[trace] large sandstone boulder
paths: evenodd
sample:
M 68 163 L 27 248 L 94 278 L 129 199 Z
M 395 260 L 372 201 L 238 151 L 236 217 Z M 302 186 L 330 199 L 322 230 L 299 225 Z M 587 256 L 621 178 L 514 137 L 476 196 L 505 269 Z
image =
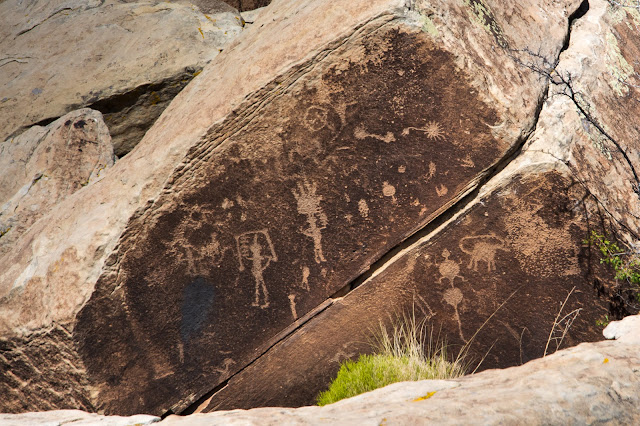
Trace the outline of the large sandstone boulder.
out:
M 46 124 L 75 109 L 87 107 L 101 111 L 110 130 L 116 155 L 122 156 L 134 147 L 176 94 L 242 30 L 242 21 L 237 11 L 210 8 L 216 13 L 208 16 L 191 4 L 152 2 L 122 3 L 116 0 L 100 1 L 45 1 L 27 2 L 7 0 L 0 3 L 0 67 L 0 140 L 17 135 L 33 124 Z
M 595 320 L 608 312 L 607 280 L 594 250 L 581 244 L 592 228 L 602 232 L 611 219 L 568 166 L 551 151 L 529 148 L 535 139 L 563 150 L 551 132 L 553 114 L 542 126 L 536 127 L 554 103 L 545 104 L 551 79 L 541 67 L 557 64 L 569 40 L 570 21 L 585 12 L 579 1 L 536 0 L 525 4 L 497 0 L 410 4 L 398 0 L 316 1 L 279 0 L 261 12 L 259 21 L 177 96 L 139 145 L 87 191 L 79 191 L 30 228 L 0 260 L 0 326 L 3 371 L 17 372 L 0 376 L 1 408 L 6 411 L 47 408 L 78 408 L 121 414 L 186 412 L 274 404 L 308 404 L 336 370 L 340 360 L 370 349 L 361 344 L 381 319 L 414 307 L 443 330 L 452 344 L 475 341 L 474 353 L 481 354 L 496 340 L 484 366 L 505 367 L 534 359 L 565 345 L 601 338 Z M 66 309 L 30 309 L 54 294 Z M 565 297 L 564 313 L 575 312 L 553 326 Z M 621 199 L 630 199 L 625 186 L 618 186 Z M 30 379 L 38 371 L 56 372 Z M 570 102 L 563 113 L 576 114 Z
M 88 109 L 83 109 L 69 113 L 45 127 L 35 125 L 19 136 L 0 143 L 0 235 L 0 255 L 5 254 L 25 231 L 34 223 L 49 212 L 53 207 L 78 190 L 99 179 L 114 162 L 113 148 L 107 127 L 100 112 Z

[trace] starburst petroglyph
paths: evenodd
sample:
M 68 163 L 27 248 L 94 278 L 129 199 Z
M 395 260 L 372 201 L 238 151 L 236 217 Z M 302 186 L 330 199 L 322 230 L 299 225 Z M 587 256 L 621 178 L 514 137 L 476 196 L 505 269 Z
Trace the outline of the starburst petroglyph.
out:
M 428 139 L 435 140 L 443 140 L 445 137 L 445 133 L 438 122 L 434 121 L 429 121 L 424 128 L 412 127 L 405 128 L 402 133 L 405 136 L 409 134 L 411 130 L 423 132 L 426 134 Z

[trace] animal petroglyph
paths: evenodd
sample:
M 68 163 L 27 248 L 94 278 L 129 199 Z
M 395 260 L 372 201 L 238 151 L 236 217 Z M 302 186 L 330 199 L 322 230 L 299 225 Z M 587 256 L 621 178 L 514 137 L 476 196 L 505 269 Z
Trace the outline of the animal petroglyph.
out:
M 428 139 L 435 140 L 443 140 L 445 136 L 445 132 L 441 128 L 439 123 L 434 121 L 430 121 L 424 128 L 412 127 L 408 127 L 403 130 L 402 134 L 405 136 L 409 135 L 411 130 L 423 132 L 425 133 Z
M 366 138 L 373 138 L 382 141 L 386 143 L 390 143 L 396 141 L 395 135 L 391 132 L 387 132 L 384 136 L 370 133 L 367 132 L 361 124 L 354 130 L 354 135 L 357 139 L 362 140 Z
M 231 367 L 235 362 L 233 359 L 229 358 L 225 358 L 222 364 L 222 366 L 215 369 L 213 371 L 218 373 L 222 376 L 226 376 L 229 374 Z
M 496 252 L 499 250 L 505 251 L 504 246 L 505 243 L 503 239 L 498 237 L 495 234 L 491 233 L 490 234 L 464 237 L 460 241 L 459 248 L 465 253 L 471 256 L 471 259 L 468 268 L 478 272 L 478 262 L 487 262 L 487 273 L 496 270 L 495 259 Z
M 293 188 L 292 192 L 297 201 L 297 207 L 298 213 L 306 216 L 308 227 L 302 230 L 301 232 L 312 239 L 314 244 L 314 254 L 316 263 L 326 262 L 322 250 L 322 236 L 321 231 L 327 227 L 328 220 L 319 203 L 324 199 L 316 194 L 317 184 L 305 182 L 297 184 L 297 190 Z
M 236 240 L 239 264 L 239 269 L 241 272 L 245 270 L 245 261 L 250 261 L 251 272 L 255 280 L 255 298 L 252 304 L 254 306 L 265 308 L 269 306 L 269 294 L 263 276 L 263 272 L 269 265 L 272 261 L 276 263 L 277 257 L 274 248 L 269 236 L 268 231 L 265 229 L 256 231 L 246 232 L 235 237 Z M 262 303 L 259 302 L 262 295 Z

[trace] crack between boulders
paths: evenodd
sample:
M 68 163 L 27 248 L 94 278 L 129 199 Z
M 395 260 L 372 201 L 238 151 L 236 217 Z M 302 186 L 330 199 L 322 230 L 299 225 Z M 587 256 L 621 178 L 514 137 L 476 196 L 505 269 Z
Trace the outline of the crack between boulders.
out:
M 518 51 L 512 50 L 510 55 L 518 64 L 527 68 L 541 76 L 554 87 L 558 87 L 559 91 L 550 96 L 562 95 L 568 98 L 577 110 L 579 115 L 596 129 L 598 133 L 615 146 L 616 150 L 621 154 L 633 177 L 632 189 L 640 199 L 640 179 L 635 167 L 627 153 L 618 140 L 609 134 L 594 116 L 589 112 L 591 105 L 585 98 L 582 92 L 575 90 L 573 83 L 573 76 L 568 72 L 563 75 L 555 70 L 559 67 L 560 56 L 552 63 L 548 61 L 540 54 L 527 49 Z M 599 198 L 589 190 L 588 186 L 572 169 L 568 161 L 560 160 L 565 164 L 576 180 L 581 183 L 597 203 L 610 217 L 614 221 L 637 240 L 639 236 L 625 224 L 616 218 Z M 569 49 L 572 24 L 584 16 L 589 10 L 589 0 L 583 0 L 579 7 L 569 18 L 569 29 L 561 53 Z M 523 53 L 533 62 L 526 62 L 516 56 Z M 632 217 L 638 217 L 629 212 Z

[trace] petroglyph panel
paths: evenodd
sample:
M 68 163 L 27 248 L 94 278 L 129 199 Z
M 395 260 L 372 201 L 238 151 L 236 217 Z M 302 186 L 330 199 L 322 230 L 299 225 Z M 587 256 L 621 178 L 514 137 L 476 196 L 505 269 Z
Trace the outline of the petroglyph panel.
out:
M 278 92 L 255 95 L 260 101 L 246 103 L 257 110 L 239 110 L 223 124 L 211 129 L 170 181 L 167 190 L 146 212 L 131 221 L 113 259 L 113 268 L 100 278 L 96 292 L 81 314 L 74 335 L 93 378 L 100 384 L 105 411 L 160 413 L 187 393 L 198 397 L 248 364 L 273 337 L 356 278 L 364 269 L 455 200 L 479 174 L 500 159 L 509 147 L 495 140 L 489 127 L 499 121 L 491 106 L 480 101 L 466 74 L 456 67 L 453 55 L 435 47 L 426 35 L 391 23 L 378 29 L 361 30 L 290 83 L 274 84 Z M 464 319 L 466 300 L 452 293 L 450 310 L 458 309 Z M 489 258 L 499 268 L 500 253 L 478 255 L 477 264 L 484 268 Z M 466 256 L 457 275 L 463 276 L 470 259 Z M 107 330 L 93 324 L 112 324 Z
M 417 321 L 426 319 L 433 328 L 434 335 L 446 340 L 453 355 L 468 341 L 473 365 L 486 355 L 480 369 L 509 367 L 542 356 L 554 320 L 562 302 L 574 286 L 563 314 L 582 308 L 569 330 L 562 347 L 602 339 L 601 330 L 595 321 L 608 312 L 609 299 L 592 287 L 595 279 L 605 280 L 611 274 L 600 265 L 597 250 L 583 246 L 582 240 L 592 227 L 603 223 L 596 204 L 585 195 L 581 186 L 557 172 L 516 177 L 475 205 L 431 239 L 406 250 L 382 271 L 327 309 L 230 381 L 211 401 L 207 410 L 271 406 L 312 404 L 318 392 L 324 390 L 339 368 L 330 358 L 347 347 L 351 348 L 352 358 L 372 350 L 368 343 L 381 320 L 388 322 L 396 315 L 415 313 Z M 559 233 L 565 240 L 544 253 L 552 259 L 537 256 L 525 262 L 522 253 L 545 244 Z M 529 223 L 540 225 L 538 234 L 528 234 L 528 246 L 518 239 Z M 515 194 L 527 194 L 518 206 L 521 215 L 513 216 Z

